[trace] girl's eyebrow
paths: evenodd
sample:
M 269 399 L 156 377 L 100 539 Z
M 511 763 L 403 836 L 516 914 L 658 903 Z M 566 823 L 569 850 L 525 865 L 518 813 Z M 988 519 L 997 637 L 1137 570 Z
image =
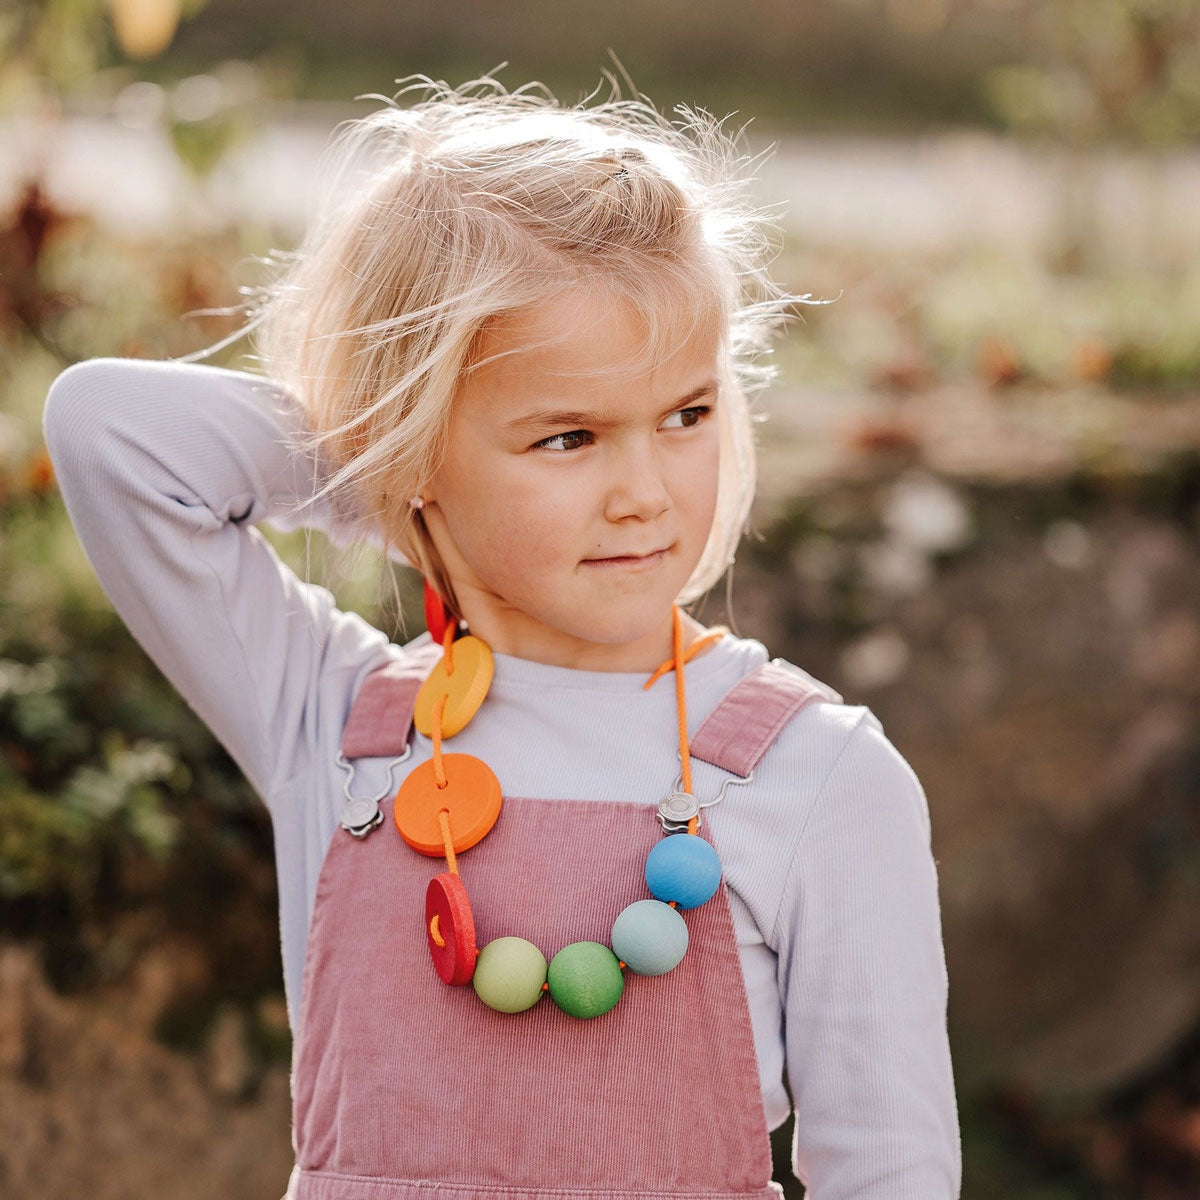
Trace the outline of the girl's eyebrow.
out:
M 538 428 L 563 425 L 596 428 L 604 428 L 621 423 L 606 417 L 603 413 L 590 413 L 578 410 L 553 410 L 547 409 L 530 412 L 507 423 L 505 429 Z M 662 412 L 660 418 L 694 402 L 709 397 L 716 397 L 718 390 L 717 380 L 709 380 L 685 395 Z

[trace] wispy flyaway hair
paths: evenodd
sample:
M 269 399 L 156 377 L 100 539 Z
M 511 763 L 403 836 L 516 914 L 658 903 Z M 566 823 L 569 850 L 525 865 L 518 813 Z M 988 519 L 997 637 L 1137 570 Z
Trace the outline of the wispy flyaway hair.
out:
M 755 485 L 755 448 L 748 394 L 770 382 L 774 369 L 761 360 L 775 331 L 795 304 L 815 302 L 783 291 L 768 277 L 775 227 L 767 210 L 752 205 L 748 193 L 758 161 L 710 114 L 679 105 L 669 120 L 643 98 L 610 100 L 565 107 L 537 83 L 510 92 L 489 76 L 458 87 L 413 75 L 393 98 L 374 96 L 384 107 L 338 126 L 323 161 L 325 172 L 314 215 L 298 249 L 265 261 L 276 270 L 270 283 L 246 289 L 260 366 L 299 401 L 309 425 L 303 448 L 328 467 L 319 493 L 350 504 L 386 552 L 399 551 L 456 607 L 455 597 L 418 510 L 408 505 L 439 469 L 455 395 L 465 374 L 477 366 L 481 333 L 495 317 L 545 303 L 563 289 L 581 284 L 605 287 L 631 305 L 646 332 L 640 358 L 612 363 L 613 372 L 642 373 L 668 357 L 702 326 L 720 330 L 719 418 L 721 458 L 717 511 L 705 551 L 678 601 L 687 602 L 712 587 L 730 563 L 748 516 Z

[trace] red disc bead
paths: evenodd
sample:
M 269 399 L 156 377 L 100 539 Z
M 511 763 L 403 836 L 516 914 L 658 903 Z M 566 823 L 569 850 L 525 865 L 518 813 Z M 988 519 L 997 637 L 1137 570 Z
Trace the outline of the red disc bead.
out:
M 465 885 L 456 873 L 444 872 L 431 879 L 427 888 L 425 911 L 426 932 L 430 951 L 436 971 L 444 982 L 455 985 L 463 985 L 470 982 L 474 973 L 477 956 L 474 920 Z M 432 921 L 435 914 L 438 919 L 438 932 L 445 945 L 438 945 L 433 933 Z

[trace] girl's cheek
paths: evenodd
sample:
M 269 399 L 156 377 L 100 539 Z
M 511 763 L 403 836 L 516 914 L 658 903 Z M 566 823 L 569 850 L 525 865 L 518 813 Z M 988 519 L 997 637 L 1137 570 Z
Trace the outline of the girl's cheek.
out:
M 500 563 L 519 570 L 520 564 L 549 558 L 553 552 L 557 541 L 552 530 L 546 526 L 543 513 L 536 508 L 528 509 L 502 502 L 502 515 L 498 521 L 493 506 L 490 534 L 487 540 L 490 552 Z

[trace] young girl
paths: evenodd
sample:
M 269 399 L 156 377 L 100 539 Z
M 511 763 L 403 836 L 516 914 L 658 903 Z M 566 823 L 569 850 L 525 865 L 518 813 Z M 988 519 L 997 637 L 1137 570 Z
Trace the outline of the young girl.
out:
M 573 106 L 495 85 L 455 90 L 423 80 L 427 96 L 347 124 L 322 207 L 284 274 L 260 292 L 255 319 L 263 376 L 185 362 L 96 359 L 64 370 L 47 397 L 45 435 L 67 507 L 101 583 L 135 636 L 232 754 L 268 807 L 274 826 L 287 1002 L 293 1030 L 293 1200 L 775 1196 L 768 1133 L 795 1111 L 793 1169 L 814 1200 L 948 1200 L 959 1195 L 960 1160 L 936 874 L 923 789 L 872 713 L 751 640 L 704 627 L 682 609 L 728 570 L 752 500 L 755 461 L 746 389 L 769 378 L 756 359 L 793 297 L 768 281 L 763 216 L 747 203 L 734 142 L 704 113 L 673 124 L 639 101 Z M 320 528 L 340 547 L 370 542 L 424 574 L 429 631 L 401 646 L 286 568 L 255 525 Z

